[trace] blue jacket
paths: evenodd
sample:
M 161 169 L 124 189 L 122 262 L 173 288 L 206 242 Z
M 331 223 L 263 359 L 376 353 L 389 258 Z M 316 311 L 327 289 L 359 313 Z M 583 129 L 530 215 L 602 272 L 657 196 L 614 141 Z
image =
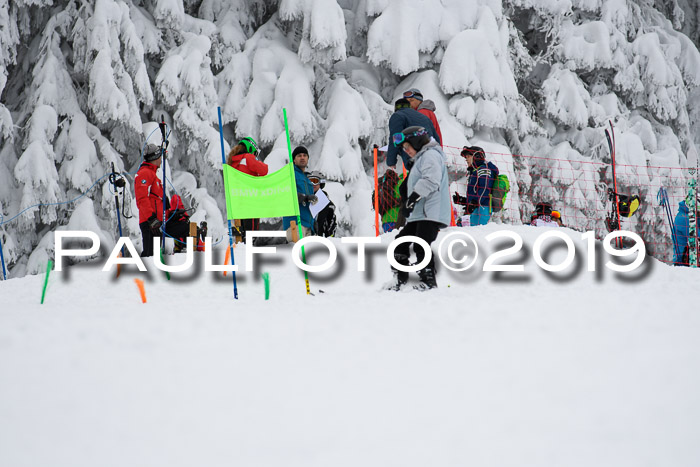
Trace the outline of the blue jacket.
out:
M 673 260 L 675 264 L 679 264 L 682 262 L 683 254 L 688 243 L 689 225 L 689 210 L 684 200 L 679 203 L 679 209 L 674 221 L 674 229 L 675 233 L 674 244 L 674 253 Z
M 399 133 L 411 126 L 420 126 L 425 128 L 428 132 L 437 142 L 441 144 L 440 139 L 430 119 L 425 115 L 417 111 L 410 108 L 402 108 L 397 111 L 390 117 L 389 124 L 389 141 L 386 162 L 388 166 L 396 166 L 398 154 L 400 155 L 405 165 L 409 162 L 409 158 L 400 147 L 394 146 L 392 138 L 395 133 Z
M 439 222 L 444 227 L 449 225 L 451 217 L 451 208 L 448 175 L 446 165 L 446 158 L 439 144 L 432 140 L 418 152 L 414 158 L 414 163 L 407 180 L 407 194 L 415 192 L 421 196 L 408 218 L 407 223 L 424 220 Z
M 476 204 L 480 206 L 490 206 L 490 195 L 493 183 L 495 179 L 499 174 L 499 169 L 493 163 L 484 161 L 475 169 L 470 169 L 470 175 L 467 188 L 467 204 Z
M 307 176 L 300 168 L 294 165 L 296 185 L 297 187 L 297 193 L 302 193 L 308 195 L 314 195 L 313 185 L 307 177 Z M 300 215 L 301 225 L 308 228 L 313 231 L 313 225 L 314 221 L 308 203 L 300 203 L 299 205 Z M 283 218 L 283 228 L 284 230 L 288 229 L 292 221 L 296 221 L 296 216 L 288 216 Z

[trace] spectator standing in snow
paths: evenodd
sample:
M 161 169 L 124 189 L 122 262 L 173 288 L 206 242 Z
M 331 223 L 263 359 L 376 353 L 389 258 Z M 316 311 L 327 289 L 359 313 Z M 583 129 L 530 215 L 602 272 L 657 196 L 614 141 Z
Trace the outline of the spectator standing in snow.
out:
M 161 147 L 149 143 L 144 151 L 144 160 L 137 172 L 135 180 L 135 197 L 139 213 L 139 225 L 142 235 L 142 257 L 148 257 L 153 256 L 154 238 L 161 237 L 161 230 L 163 223 L 163 203 L 169 209 L 169 201 L 164 195 L 163 187 L 157 173 L 162 164 Z M 180 215 L 172 216 L 172 210 L 168 215 L 173 219 L 167 219 L 165 233 L 176 239 L 181 239 L 189 235 L 189 220 Z
M 470 214 L 470 226 L 482 225 L 486 225 L 490 219 L 491 214 L 490 199 L 491 190 L 495 179 L 499 174 L 499 169 L 492 163 L 486 161 L 484 150 L 480 147 L 476 146 L 468 147 L 465 146 L 460 154 L 467 160 L 469 178 L 467 186 L 467 193 L 466 197 L 461 196 L 457 193 L 454 194 L 453 199 L 454 203 L 466 206 L 466 214 Z
M 318 197 L 318 192 L 321 191 L 328 200 L 328 204 L 319 211 L 315 217 L 314 224 L 314 230 L 317 235 L 325 237 L 333 237 L 335 234 L 337 226 L 337 222 L 335 212 L 336 207 L 323 189 L 325 186 L 325 181 L 322 174 L 319 172 L 312 172 L 307 176 L 313 185 L 314 194 Z
M 428 117 L 411 108 L 410 103 L 407 99 L 401 98 L 395 102 L 395 111 L 389 119 L 389 134 L 394 135 L 401 132 L 405 129 L 412 126 L 419 126 L 425 128 L 429 136 L 433 138 L 441 145 L 441 141 L 432 123 Z M 400 147 L 389 143 L 388 147 L 386 163 L 391 169 L 395 169 L 398 157 L 400 155 L 407 170 L 409 170 L 410 158 Z
M 674 265 L 681 266 L 689 266 L 689 251 L 688 247 L 689 231 L 689 209 L 684 199 L 679 204 L 678 212 L 674 220 L 675 239 L 674 244 L 674 258 L 673 256 Z
M 437 134 L 436 140 L 442 144 L 443 140 L 440 127 L 435 113 L 436 107 L 432 100 L 424 100 L 423 95 L 420 90 L 413 88 L 403 93 L 403 97 L 408 100 L 412 109 L 416 110 L 429 118 L 435 129 Z
M 250 137 L 243 137 L 230 151 L 227 157 L 227 164 L 236 169 L 249 175 L 258 176 L 264 176 L 268 174 L 268 165 L 257 159 L 260 151 L 256 142 Z M 257 230 L 259 226 L 259 219 L 241 219 L 240 232 L 243 243 L 246 239 L 246 231 Z
M 403 203 L 402 209 L 406 218 L 406 224 L 395 238 L 407 236 L 418 236 L 430 245 L 436 238 L 440 229 L 447 226 L 450 222 L 451 208 L 449 198 L 448 176 L 446 166 L 446 158 L 437 141 L 433 140 L 425 127 L 411 126 L 392 136 L 393 145 L 401 145 L 408 156 L 413 159 L 413 166 L 406 181 L 408 197 Z M 421 282 L 417 288 L 425 290 L 437 287 L 434 258 L 431 257 L 430 263 L 418 272 Z M 408 281 L 408 273 L 392 268 L 394 275 L 393 281 L 387 285 L 387 289 L 397 291 Z M 395 250 L 394 258 L 400 265 L 409 265 L 410 243 L 402 243 Z M 421 246 L 413 245 L 418 264 L 423 261 L 425 254 Z
M 305 172 L 308 165 L 309 157 L 308 150 L 303 146 L 299 146 L 294 149 L 292 155 L 294 166 L 299 206 L 302 231 L 304 237 L 314 234 L 313 217 L 310 210 L 310 205 L 315 203 L 319 200 L 314 193 L 314 187 Z M 292 242 L 293 240 L 291 225 L 291 221 L 296 221 L 296 216 L 288 216 L 283 218 L 283 227 L 287 232 L 287 241 Z

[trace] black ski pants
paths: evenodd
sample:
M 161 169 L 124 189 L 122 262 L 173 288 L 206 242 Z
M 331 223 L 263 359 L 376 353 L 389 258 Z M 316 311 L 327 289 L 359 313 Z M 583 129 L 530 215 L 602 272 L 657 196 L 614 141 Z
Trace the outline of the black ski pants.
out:
M 416 236 L 424 240 L 430 245 L 437 237 L 441 224 L 435 221 L 421 220 L 407 223 L 396 237 L 396 239 L 406 236 Z M 423 248 L 413 242 L 407 242 L 399 245 L 395 250 L 395 256 L 401 255 L 410 256 L 410 247 L 413 246 L 417 259 L 417 264 L 424 260 L 425 254 Z M 431 259 L 426 268 L 434 268 L 434 259 L 431 255 Z
M 161 234 L 160 229 L 155 233 L 149 228 L 147 221 L 139 224 L 142 233 L 143 249 L 140 257 L 149 257 L 153 256 L 153 239 L 156 237 L 160 238 Z M 187 236 L 189 236 L 189 220 L 171 220 L 166 223 L 166 233 L 176 239 L 184 241 Z

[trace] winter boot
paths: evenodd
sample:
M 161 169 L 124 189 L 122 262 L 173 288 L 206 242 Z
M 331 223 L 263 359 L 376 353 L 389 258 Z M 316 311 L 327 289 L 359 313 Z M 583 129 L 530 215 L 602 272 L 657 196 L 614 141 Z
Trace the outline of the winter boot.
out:
M 417 272 L 419 276 L 421 282 L 413 288 L 417 290 L 425 291 L 430 289 L 437 288 L 436 275 L 434 266 L 429 266 Z
M 400 271 L 392 266 L 391 268 L 393 273 L 393 279 L 384 286 L 385 290 L 399 291 L 403 285 L 407 283 L 408 279 L 408 272 Z M 400 254 L 395 254 L 395 259 L 399 264 L 407 266 L 409 265 L 409 256 Z

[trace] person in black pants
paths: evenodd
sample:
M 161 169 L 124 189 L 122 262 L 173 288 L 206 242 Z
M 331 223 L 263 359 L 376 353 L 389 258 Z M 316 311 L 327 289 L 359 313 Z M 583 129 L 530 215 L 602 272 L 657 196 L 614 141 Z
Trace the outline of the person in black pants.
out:
M 436 238 L 440 228 L 446 227 L 449 223 L 451 214 L 448 179 L 445 155 L 437 142 L 431 139 L 429 134 L 424 127 L 413 126 L 393 135 L 393 145 L 401 145 L 404 151 L 411 159 L 413 164 L 405 184 L 409 194 L 403 202 L 402 210 L 406 218 L 406 224 L 396 238 L 407 236 L 416 236 L 431 244 Z M 431 261 L 418 272 L 421 282 L 416 288 L 420 290 L 427 290 L 437 287 L 434 260 L 431 255 Z M 387 285 L 387 289 L 398 291 L 408 281 L 408 273 L 392 267 L 394 275 L 393 281 Z M 411 242 L 400 244 L 395 250 L 394 258 L 400 265 L 408 265 Z M 420 246 L 414 245 L 414 251 L 419 263 L 424 259 L 425 253 Z

